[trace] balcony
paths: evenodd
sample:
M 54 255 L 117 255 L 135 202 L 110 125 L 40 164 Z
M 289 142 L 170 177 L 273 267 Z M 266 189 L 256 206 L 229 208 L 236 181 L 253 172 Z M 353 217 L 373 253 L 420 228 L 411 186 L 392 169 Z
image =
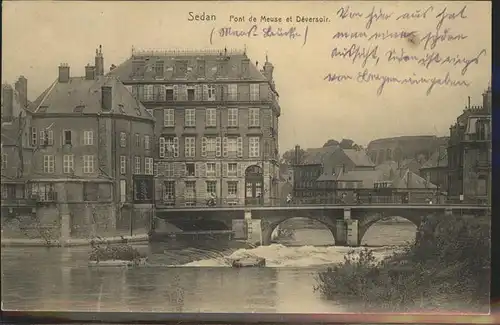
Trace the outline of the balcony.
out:
M 37 202 L 38 203 L 47 203 L 56 202 L 57 200 L 57 192 L 53 190 L 51 190 L 46 192 L 32 193 L 31 198 L 31 200 L 33 200 Z

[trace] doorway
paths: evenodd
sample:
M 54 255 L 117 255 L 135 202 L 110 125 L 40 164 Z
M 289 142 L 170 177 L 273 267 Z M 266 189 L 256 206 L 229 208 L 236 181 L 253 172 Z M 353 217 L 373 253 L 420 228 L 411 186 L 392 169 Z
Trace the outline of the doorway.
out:
M 263 203 L 264 190 L 263 177 L 263 172 L 261 167 L 254 165 L 247 167 L 245 174 L 245 205 L 262 205 Z

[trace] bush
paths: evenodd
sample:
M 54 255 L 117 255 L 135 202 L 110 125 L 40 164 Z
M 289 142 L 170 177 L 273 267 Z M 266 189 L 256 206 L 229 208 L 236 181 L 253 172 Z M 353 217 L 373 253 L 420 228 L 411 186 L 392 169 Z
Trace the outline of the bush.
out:
M 458 216 L 441 216 L 428 218 L 419 229 L 415 243 L 378 262 L 368 248 L 358 252 L 351 251 L 345 257 L 343 263 L 318 274 L 318 285 L 314 288 L 327 299 L 336 300 L 360 300 L 369 309 L 385 309 L 396 311 L 443 308 L 441 298 L 451 301 L 462 301 L 472 307 L 485 306 L 489 303 L 490 277 L 490 218 L 474 218 Z
M 90 261 L 99 261 L 116 260 L 135 261 L 142 258 L 146 257 L 145 255 L 141 254 L 138 250 L 127 244 L 121 244 L 119 245 L 108 245 L 104 246 L 94 245 L 92 246 L 92 250 L 89 257 Z

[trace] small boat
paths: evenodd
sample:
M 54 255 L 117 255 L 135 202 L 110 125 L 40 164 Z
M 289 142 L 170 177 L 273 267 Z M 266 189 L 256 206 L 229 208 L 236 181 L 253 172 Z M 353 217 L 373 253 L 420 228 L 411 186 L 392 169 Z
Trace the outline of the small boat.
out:
M 232 260 L 231 265 L 233 267 L 238 267 L 236 268 L 243 267 L 265 267 L 266 265 L 266 261 L 264 258 L 258 257 L 246 257 L 244 258 L 243 258 Z
M 102 260 L 98 261 L 96 260 L 92 260 L 88 262 L 88 266 L 95 267 L 123 267 L 138 266 L 145 265 L 147 260 L 147 258 L 139 258 L 141 259 L 131 260 Z

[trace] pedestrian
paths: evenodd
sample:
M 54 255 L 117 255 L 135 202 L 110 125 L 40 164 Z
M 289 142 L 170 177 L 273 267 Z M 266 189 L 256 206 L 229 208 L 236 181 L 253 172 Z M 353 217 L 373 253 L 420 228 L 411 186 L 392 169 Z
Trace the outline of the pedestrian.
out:
M 370 205 L 372 202 L 372 194 L 370 193 L 368 195 L 368 199 Z
M 290 193 L 289 193 L 286 198 L 286 203 L 289 204 L 292 202 L 292 197 Z

